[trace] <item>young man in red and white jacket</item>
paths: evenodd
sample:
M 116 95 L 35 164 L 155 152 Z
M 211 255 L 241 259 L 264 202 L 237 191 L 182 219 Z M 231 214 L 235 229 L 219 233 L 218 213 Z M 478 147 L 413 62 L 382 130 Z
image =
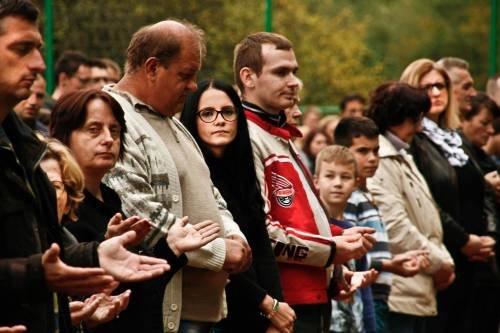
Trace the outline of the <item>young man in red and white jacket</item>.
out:
M 334 237 L 342 234 L 342 229 L 330 225 L 312 184 L 312 179 L 307 169 L 302 163 L 296 148 L 291 141 L 291 137 L 302 136 L 297 128 L 286 123 L 286 117 L 283 110 L 291 106 L 297 97 L 299 82 L 295 75 L 298 65 L 290 41 L 283 36 L 272 33 L 259 32 L 246 37 L 235 47 L 234 69 L 236 82 L 242 93 L 243 103 L 248 121 L 257 173 L 265 202 L 265 211 L 267 215 L 267 228 L 280 269 L 281 279 L 285 301 L 293 307 L 297 315 L 294 332 L 328 332 L 330 319 L 330 300 L 327 292 L 329 280 L 328 268 L 334 263 L 342 263 L 365 252 L 362 234 Z

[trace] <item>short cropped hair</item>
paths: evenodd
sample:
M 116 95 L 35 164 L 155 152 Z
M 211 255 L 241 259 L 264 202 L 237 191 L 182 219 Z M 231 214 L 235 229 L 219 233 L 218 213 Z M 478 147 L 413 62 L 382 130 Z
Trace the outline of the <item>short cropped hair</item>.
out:
M 438 65 L 443 67 L 448 73 L 454 84 L 455 82 L 456 84 L 456 78 L 453 77 L 450 73 L 450 71 L 454 68 L 458 68 L 469 71 L 469 63 L 465 60 L 460 58 L 454 57 L 445 57 L 440 59 L 437 63 Z
M 342 113 L 345 109 L 347 104 L 352 101 L 358 101 L 362 104 L 364 104 L 366 103 L 366 99 L 361 95 L 358 93 L 353 93 L 345 96 L 341 101 L 339 105 Z
M 471 110 L 467 112 L 461 113 L 464 120 L 470 120 L 479 114 L 483 108 L 487 109 L 491 114 L 494 118 L 498 118 L 500 115 L 500 110 L 495 101 L 491 99 L 488 95 L 483 92 L 478 92 L 477 95 L 472 98 L 471 103 Z
M 89 89 L 85 90 L 80 90 L 73 92 L 67 94 L 58 99 L 51 114 L 51 118 L 49 132 L 50 136 L 57 139 L 68 146 L 72 132 L 83 127 L 87 117 L 87 106 L 89 102 L 95 99 L 99 99 L 106 103 L 111 109 L 115 118 L 121 127 L 120 137 L 121 141 L 120 146 L 119 158 L 122 159 L 125 152 L 125 142 L 126 124 L 123 110 L 118 102 L 106 92 L 98 89 Z
M 118 79 L 122 76 L 122 70 L 119 64 L 112 60 L 113 59 L 105 58 L 101 58 L 100 61 L 102 61 L 107 67 L 112 69 L 117 75 Z
M 379 133 L 378 127 L 372 119 L 365 117 L 347 117 L 340 120 L 334 132 L 334 143 L 348 148 L 352 146 L 354 138 L 365 137 L 369 139 L 373 139 L 378 137 Z
M 431 106 L 431 102 L 426 92 L 422 90 L 401 82 L 390 81 L 378 86 L 372 94 L 368 114 L 370 118 L 374 120 L 381 133 L 385 133 L 390 127 L 402 124 L 405 120 L 409 119 L 413 122 L 417 123 L 429 110 Z
M 77 217 L 76 212 L 79 205 L 84 200 L 84 176 L 80 167 L 70 151 L 66 146 L 56 139 L 53 138 L 49 139 L 45 139 L 47 146 L 47 151 L 42 160 L 48 160 L 53 159 L 57 161 L 60 167 L 62 175 L 62 179 L 68 198 L 67 204 L 69 208 L 67 215 L 63 218 L 63 222 L 65 222 L 69 219 L 71 221 L 77 221 Z
M 439 118 L 438 125 L 443 128 L 452 129 L 456 129 L 459 125 L 458 111 L 455 99 L 453 97 L 452 87 L 450 78 L 444 67 L 429 59 L 422 58 L 414 61 L 406 67 L 401 76 L 400 81 L 407 83 L 412 86 L 418 88 L 422 77 L 426 75 L 433 70 L 437 71 L 442 77 L 445 83 L 448 94 L 448 103 L 444 111 Z
M 316 158 L 315 169 L 315 174 L 317 177 L 320 173 L 323 162 L 330 163 L 335 163 L 346 166 L 350 165 L 354 166 L 354 177 L 358 177 L 357 165 L 356 158 L 348 148 L 338 145 L 332 145 L 325 148 L 320 152 Z
M 12 16 L 18 17 L 26 20 L 33 23 L 36 23 L 39 15 L 39 10 L 31 1 L 27 0 L 4 0 L 0 2 L 0 34 L 3 34 L 4 32 L 2 28 L 1 21 L 5 18 Z
M 64 72 L 67 76 L 72 77 L 75 75 L 81 65 L 86 66 L 90 66 L 90 59 L 83 53 L 79 51 L 69 50 L 65 50 L 59 57 L 56 62 L 55 66 L 55 70 L 56 84 L 58 83 L 59 75 Z
M 244 86 L 240 77 L 240 70 L 245 67 L 251 68 L 250 69 L 259 76 L 261 74 L 263 66 L 262 47 L 263 44 L 270 44 L 275 45 L 276 49 L 281 50 L 291 50 L 293 47 L 292 43 L 285 37 L 277 33 L 263 32 L 260 32 L 249 35 L 237 44 L 234 50 L 234 57 L 233 66 L 235 83 L 236 83 L 241 92 L 244 92 Z
M 147 59 L 153 57 L 158 58 L 161 64 L 166 67 L 180 54 L 183 40 L 183 38 L 177 34 L 164 31 L 160 29 L 152 29 L 153 25 L 149 25 L 141 28 L 133 35 L 128 47 L 125 68 L 125 72 L 132 73 L 144 65 Z M 183 25 L 195 38 L 199 44 L 200 49 L 203 57 L 206 52 L 206 48 L 204 32 L 200 28 L 193 24 L 186 21 L 173 20 Z
M 496 94 L 500 88 L 500 74 L 496 74 L 487 81 L 486 89 L 486 93 L 490 96 L 492 96 Z
M 498 117 L 493 120 L 492 125 L 494 131 L 493 135 L 496 135 L 500 133 L 500 117 Z
M 94 58 L 93 59 L 89 59 L 89 67 L 95 67 L 103 69 L 107 69 L 107 65 L 100 59 Z

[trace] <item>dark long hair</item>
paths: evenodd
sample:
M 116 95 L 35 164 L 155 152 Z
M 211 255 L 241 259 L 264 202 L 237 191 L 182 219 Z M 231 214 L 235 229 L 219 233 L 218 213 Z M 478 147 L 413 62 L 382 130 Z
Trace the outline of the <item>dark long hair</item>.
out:
M 197 90 L 192 93 L 188 96 L 180 119 L 196 140 L 201 149 L 207 164 L 210 170 L 212 179 L 215 185 L 223 192 L 227 189 L 232 193 L 222 193 L 231 211 L 231 202 L 235 200 L 235 204 L 244 205 L 251 209 L 251 214 L 255 217 L 263 219 L 264 215 L 263 209 L 264 203 L 260 191 L 256 175 L 253 158 L 253 154 L 249 134 L 247 122 L 240 99 L 236 92 L 230 84 L 214 79 L 210 79 L 199 82 Z M 222 91 L 228 96 L 234 105 L 238 115 L 237 122 L 237 133 L 234 140 L 227 146 L 222 157 L 218 158 L 214 156 L 205 143 L 200 139 L 196 123 L 196 118 L 200 99 L 203 93 L 210 88 Z

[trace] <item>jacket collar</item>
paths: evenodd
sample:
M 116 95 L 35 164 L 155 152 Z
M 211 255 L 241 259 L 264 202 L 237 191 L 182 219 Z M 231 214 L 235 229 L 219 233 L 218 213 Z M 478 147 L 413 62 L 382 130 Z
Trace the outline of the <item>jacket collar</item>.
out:
M 244 101 L 243 105 L 247 119 L 273 135 L 280 137 L 286 140 L 288 140 L 294 137 L 302 137 L 302 132 L 294 126 L 286 123 L 286 115 L 285 117 L 285 121 L 283 124 L 281 120 L 274 117 L 257 106 Z M 282 114 L 284 116 L 284 113 L 280 113 L 280 118 Z
M 40 161 L 45 153 L 46 149 L 46 144 L 40 141 L 29 127 L 21 121 L 17 115 L 12 110 L 7 116 L 1 125 L 6 136 L 0 136 L 0 149 L 13 151 L 18 159 L 25 168 L 26 170 L 33 171 Z
M 383 135 L 379 135 L 379 142 L 380 146 L 379 153 L 380 158 L 389 157 L 400 156 L 401 154 L 394 145 L 387 137 Z
M 158 112 L 150 105 L 144 102 L 132 94 L 128 92 L 123 90 L 119 90 L 116 88 L 116 84 L 110 84 L 103 87 L 103 91 L 110 93 L 115 93 L 121 96 L 127 100 L 133 107 L 134 111 L 139 113 L 144 111 L 152 113 L 164 118 L 165 117 Z

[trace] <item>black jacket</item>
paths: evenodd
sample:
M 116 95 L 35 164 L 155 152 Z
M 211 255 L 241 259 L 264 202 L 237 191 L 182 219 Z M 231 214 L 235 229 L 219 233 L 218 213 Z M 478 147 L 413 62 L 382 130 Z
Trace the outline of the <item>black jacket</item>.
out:
M 468 163 L 461 167 L 452 167 L 436 145 L 425 135 L 425 134 L 421 133 L 414 138 L 411 147 L 411 152 L 419 169 L 424 176 L 435 199 L 440 208 L 443 226 L 444 241 L 455 261 L 457 276 L 455 283 L 455 288 L 449 288 L 446 293 L 463 292 L 456 286 L 470 286 L 470 283 L 481 284 L 485 283 L 498 285 L 498 278 L 496 265 L 493 261 L 486 263 L 477 262 L 471 263 L 460 251 L 460 247 L 464 245 L 467 240 L 466 235 L 471 234 L 497 236 L 488 230 L 487 215 L 488 192 L 483 177 L 483 173 L 471 153 L 471 147 L 466 139 L 462 136 L 463 143 L 462 147 L 469 157 Z
M 411 144 L 410 151 L 419 170 L 424 177 L 435 200 L 438 205 L 443 229 L 443 242 L 451 253 L 459 253 L 461 247 L 467 243 L 469 234 L 460 223 L 460 204 L 459 183 L 455 168 L 451 166 L 438 147 L 423 133 L 419 133 L 414 138 Z
M 62 247 L 61 228 L 57 222 L 56 196 L 53 188 L 39 164 L 46 150 L 45 145 L 36 138 L 32 132 L 12 111 L 1 124 L 0 135 L 0 289 L 2 297 L 0 304 L 0 326 L 26 325 L 29 332 L 53 332 L 55 321 L 53 295 L 46 286 L 41 262 L 42 253 L 54 242 L 60 245 L 62 259 L 68 264 L 76 266 L 98 266 L 97 243 L 79 244 L 65 249 Z M 58 294 L 60 332 L 67 332 L 71 331 L 67 297 Z

